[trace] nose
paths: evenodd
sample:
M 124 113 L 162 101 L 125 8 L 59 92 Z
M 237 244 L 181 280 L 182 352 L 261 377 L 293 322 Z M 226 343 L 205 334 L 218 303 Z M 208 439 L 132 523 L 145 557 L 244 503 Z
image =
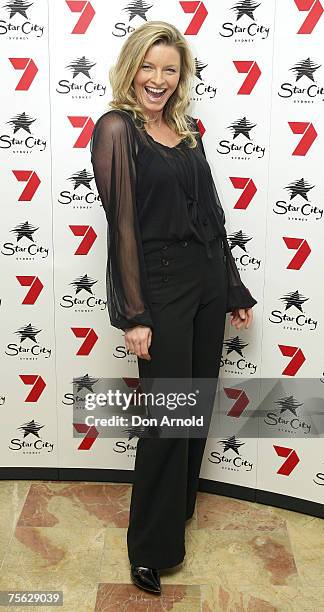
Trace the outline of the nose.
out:
M 164 78 L 162 72 L 163 71 L 158 69 L 157 68 L 151 77 L 150 81 L 157 87 L 163 87 L 164 83 Z

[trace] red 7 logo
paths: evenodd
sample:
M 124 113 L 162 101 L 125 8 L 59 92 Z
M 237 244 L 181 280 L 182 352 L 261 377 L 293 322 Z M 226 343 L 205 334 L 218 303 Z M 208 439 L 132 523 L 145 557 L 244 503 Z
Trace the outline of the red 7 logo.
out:
M 308 15 L 298 31 L 298 34 L 311 34 L 319 20 L 322 15 L 324 10 L 320 1 L 321 0 L 295 0 L 295 3 L 299 11 L 308 11 Z
M 286 268 L 291 269 L 298 270 L 300 269 L 311 252 L 311 250 L 308 243 L 305 239 L 301 238 L 287 237 L 282 237 L 288 249 L 298 250 Z
M 304 134 L 292 154 L 292 155 L 301 156 L 305 156 L 318 135 L 312 123 L 310 122 L 288 122 L 291 129 L 294 134 Z
M 36 172 L 29 170 L 12 170 L 14 175 L 19 182 L 27 182 L 25 187 L 20 196 L 18 201 L 31 201 L 34 195 L 40 184 L 40 180 Z
M 84 236 L 83 240 L 80 243 L 77 249 L 74 254 L 77 255 L 87 255 L 90 249 L 94 243 L 97 237 L 96 233 L 91 226 L 83 225 L 70 225 L 69 227 L 75 236 Z
M 16 70 L 24 70 L 23 74 L 15 89 L 16 90 L 24 91 L 28 90 L 36 75 L 38 71 L 37 67 L 34 61 L 30 58 L 9 58 L 10 62 Z
M 227 416 L 236 417 L 236 418 L 240 417 L 243 412 L 249 403 L 249 400 L 244 390 L 240 389 L 230 388 L 224 388 L 225 393 L 228 398 L 236 400 L 230 410 L 227 414 Z
M 185 13 L 195 13 L 184 34 L 187 35 L 196 35 L 199 31 L 208 14 L 208 12 L 203 2 L 197 1 L 180 1 L 180 5 Z
M 239 189 L 243 191 L 236 203 L 233 209 L 241 209 L 245 210 L 248 206 L 255 195 L 257 191 L 256 186 L 254 182 L 251 178 L 235 177 L 229 177 L 232 184 L 235 189 Z
M 78 328 L 74 327 L 76 328 L 71 328 L 72 331 L 77 338 L 86 338 L 75 355 L 79 356 L 85 356 L 89 355 L 93 347 L 99 338 L 93 328 Z
M 95 14 L 94 10 L 91 3 L 87 0 L 66 0 L 66 3 L 69 8 L 71 12 L 81 13 L 79 19 L 72 30 L 72 34 L 84 34 L 89 26 Z
M 16 276 L 17 279 L 21 286 L 30 286 L 30 290 L 27 293 L 22 303 L 23 304 L 34 304 L 43 288 L 43 285 L 40 280 L 37 276 Z
M 300 461 L 300 460 L 295 450 L 290 448 L 274 445 L 274 448 L 278 456 L 283 457 L 286 459 L 282 465 L 277 472 L 277 474 L 285 475 L 289 476 L 294 469 Z
M 233 61 L 234 64 L 238 72 L 241 73 L 247 74 L 246 78 L 242 84 L 238 92 L 238 95 L 249 95 L 252 91 L 256 83 L 261 75 L 260 69 L 256 61 Z
M 44 390 L 46 386 L 44 379 L 39 375 L 24 375 L 19 375 L 21 379 L 25 385 L 33 385 L 32 389 L 26 398 L 24 402 L 36 402 Z
M 279 348 L 283 356 L 292 357 L 292 358 L 282 373 L 284 375 L 291 376 L 295 376 L 295 375 L 305 361 L 306 359 L 304 355 L 302 350 L 298 347 L 291 346 L 285 345 L 278 345 Z
M 83 128 L 73 147 L 74 148 L 86 148 L 90 141 L 94 126 L 94 122 L 91 118 L 83 116 L 68 116 L 68 118 L 73 127 L 78 128 Z
M 91 448 L 99 434 L 99 433 L 95 426 L 92 425 L 90 426 L 83 423 L 74 423 L 73 425 L 77 432 L 81 433 L 85 433 L 85 436 L 79 446 L 77 450 L 88 450 Z

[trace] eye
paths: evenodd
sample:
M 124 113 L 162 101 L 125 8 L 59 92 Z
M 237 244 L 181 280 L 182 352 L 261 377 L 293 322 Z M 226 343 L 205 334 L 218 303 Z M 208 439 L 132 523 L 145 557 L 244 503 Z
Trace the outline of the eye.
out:
M 143 66 L 142 64 L 142 69 L 147 69 L 148 68 L 149 70 L 150 66 L 144 64 Z
M 173 72 L 174 73 L 177 71 L 174 69 L 170 68 L 166 70 Z

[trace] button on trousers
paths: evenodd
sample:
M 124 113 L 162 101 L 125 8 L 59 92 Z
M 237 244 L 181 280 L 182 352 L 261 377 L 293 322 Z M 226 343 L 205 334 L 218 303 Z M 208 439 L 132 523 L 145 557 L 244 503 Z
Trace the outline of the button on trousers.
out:
M 138 358 L 139 377 L 145 389 L 145 378 L 214 378 L 216 389 L 223 344 L 227 296 L 227 281 L 226 263 L 221 238 L 216 238 L 210 244 L 213 257 L 208 259 L 205 246 L 193 239 L 173 243 L 145 256 L 146 267 L 151 296 L 152 315 L 154 326 L 150 349 L 151 361 Z M 130 563 L 160 569 L 172 567 L 183 561 L 185 554 L 185 521 L 193 515 L 199 482 L 199 474 L 207 438 L 194 438 L 189 436 L 180 438 L 139 437 L 137 446 L 127 539 L 128 552 Z

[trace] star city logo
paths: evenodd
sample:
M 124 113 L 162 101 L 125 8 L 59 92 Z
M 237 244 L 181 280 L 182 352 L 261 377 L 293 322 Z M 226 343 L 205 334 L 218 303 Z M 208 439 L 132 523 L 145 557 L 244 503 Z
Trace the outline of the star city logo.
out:
M 97 284 L 98 281 L 90 277 L 86 274 L 75 279 L 70 283 L 75 291 L 75 297 L 68 293 L 62 296 L 60 303 L 60 307 L 67 309 L 74 308 L 74 312 L 93 312 L 96 307 L 100 310 L 105 310 L 107 305 L 107 301 L 96 296 L 93 291 L 93 286 Z M 82 296 L 78 295 L 82 292 Z
M 255 13 L 258 13 L 257 9 L 261 6 L 261 2 L 256 2 L 253 0 L 240 0 L 229 9 L 235 17 L 235 23 L 232 21 L 223 22 L 219 34 L 224 38 L 230 38 L 235 36 L 234 42 L 247 43 L 258 38 L 262 40 L 268 39 L 270 31 L 270 27 L 256 21 Z
M 195 75 L 199 83 L 193 86 L 194 94 L 191 98 L 192 101 L 199 101 L 208 99 L 215 99 L 217 92 L 217 88 L 214 84 L 206 83 L 202 75 L 202 73 L 209 65 L 195 58 L 195 64 L 196 68 Z
M 46 359 L 50 358 L 52 353 L 52 349 L 47 347 L 41 346 L 37 341 L 36 337 L 42 330 L 35 327 L 30 323 L 22 327 L 13 333 L 19 336 L 19 343 L 9 343 L 6 348 L 5 354 L 11 357 L 14 356 L 18 356 L 22 360 L 36 360 L 40 357 L 44 357 Z
M 23 433 L 22 439 L 21 438 L 12 438 L 9 444 L 9 449 L 16 452 L 21 451 L 23 455 L 39 455 L 43 451 L 48 453 L 53 452 L 54 447 L 54 443 L 48 441 L 44 441 L 39 435 L 39 431 L 45 427 L 33 419 L 16 428 Z
M 216 149 L 219 154 L 224 155 L 230 154 L 232 159 L 249 160 L 254 157 L 261 159 L 265 156 L 265 147 L 258 144 L 253 144 L 250 133 L 258 124 L 250 122 L 246 117 L 244 117 L 235 121 L 226 127 L 233 133 L 233 140 L 224 139 L 220 141 Z
M 1 254 L 5 256 L 11 256 L 15 255 L 17 261 L 35 261 L 36 257 L 43 259 L 48 257 L 49 251 L 48 247 L 36 244 L 33 235 L 39 228 L 32 225 L 27 221 L 26 221 L 9 230 L 16 236 L 16 244 L 9 242 L 4 243 L 1 248 Z M 26 246 L 22 246 L 19 241 L 28 242 L 30 243 Z
M 44 151 L 46 148 L 47 142 L 36 136 L 32 135 L 30 127 L 37 119 L 32 118 L 24 112 L 17 115 L 5 123 L 11 125 L 13 132 L 13 137 L 6 133 L 0 134 L 0 148 L 5 149 L 13 149 L 13 152 L 18 151 L 23 153 L 35 149 L 39 151 Z M 20 137 L 15 137 L 18 132 Z
M 154 6 L 143 0 L 135 0 L 132 2 L 130 2 L 121 10 L 128 15 L 128 25 L 123 21 L 117 22 L 115 23 L 112 35 L 116 37 L 123 37 L 135 30 L 135 28 L 129 24 L 138 18 L 147 23 L 148 19 L 147 12 Z
M 65 206 L 72 204 L 72 208 L 75 210 L 89 210 L 94 202 L 98 202 L 101 208 L 103 209 L 99 194 L 91 188 L 91 184 L 94 180 L 94 176 L 93 172 L 89 172 L 85 167 L 84 169 L 77 171 L 68 177 L 67 180 L 72 184 L 72 189 L 64 189 L 60 191 L 58 198 L 59 203 Z M 82 193 L 80 195 L 80 189 Z
M 289 203 L 284 199 L 278 199 L 273 206 L 273 212 L 278 215 L 287 215 L 287 219 L 290 221 L 300 221 L 304 222 L 321 221 L 323 218 L 323 208 L 320 208 L 309 199 L 309 194 L 315 186 L 302 177 L 293 181 L 283 188 L 289 193 Z
M 279 433 L 284 434 L 285 437 L 292 436 L 290 435 L 304 437 L 311 433 L 312 425 L 307 418 L 305 419 L 298 416 L 299 409 L 303 406 L 303 402 L 298 402 L 296 398 L 292 395 L 280 398 L 273 403 L 278 406 L 277 411 L 268 411 L 263 420 L 264 424 L 273 430 L 274 429 Z
M 100 380 L 100 378 L 92 377 L 87 374 L 78 377 L 74 377 L 72 382 L 73 386 L 73 393 L 69 392 L 65 393 L 62 400 L 62 404 L 70 406 L 76 405 L 76 408 L 80 408 L 85 409 L 85 402 L 84 393 L 95 393 L 94 387 Z M 82 390 L 85 392 L 81 395 Z
M 243 470 L 248 472 L 253 469 L 253 462 L 243 458 L 240 452 L 240 448 L 246 444 L 242 442 L 234 435 L 222 439 L 217 443 L 223 446 L 223 452 L 215 451 L 211 451 L 208 461 L 217 465 L 221 464 L 221 468 L 231 471 L 236 471 Z
M 301 294 L 298 289 L 286 294 L 278 299 L 284 304 L 284 309 L 273 309 L 269 317 L 269 321 L 274 324 L 282 324 L 282 328 L 285 330 L 300 331 L 313 331 L 317 329 L 318 321 L 310 316 L 305 314 L 303 308 L 303 304 L 309 301 L 309 299 Z
M 243 374 L 245 375 L 250 374 L 255 374 L 257 369 L 257 365 L 251 362 L 247 361 L 244 355 L 243 350 L 249 345 L 237 336 L 228 339 L 223 342 L 223 346 L 227 349 L 225 357 L 222 355 L 220 367 L 223 367 L 225 372 L 233 372 Z M 235 352 L 239 356 L 235 361 L 232 357 L 235 357 Z M 232 358 L 227 357 L 231 355 Z
M 250 237 L 241 230 L 237 231 L 228 235 L 228 240 L 231 251 L 238 248 L 244 253 L 239 256 L 236 256 L 233 254 L 234 259 L 240 271 L 246 270 L 248 267 L 254 270 L 258 270 L 261 265 L 261 259 L 251 256 L 247 251 L 246 245 L 253 239 Z
M 34 3 L 27 0 L 12 0 L 3 5 L 3 7 L 10 20 L 4 19 L 0 19 L 0 36 L 7 35 L 9 40 L 28 40 L 33 36 L 40 39 L 44 34 L 45 26 L 41 24 L 34 23 L 29 17 L 27 13 Z
M 290 81 L 282 83 L 278 92 L 278 96 L 284 99 L 293 99 L 294 103 L 306 103 L 324 100 L 324 86 L 316 84 L 314 73 L 323 65 L 317 63 L 309 57 L 300 61 L 289 69 L 294 74 L 295 78 L 296 84 L 292 84 Z
M 60 79 L 56 88 L 56 92 L 60 94 L 65 95 L 72 93 L 72 99 L 89 99 L 95 94 L 100 97 L 104 96 L 106 93 L 106 85 L 101 83 L 95 83 L 90 75 L 90 71 L 96 64 L 96 62 L 91 61 L 84 56 L 76 59 L 66 66 L 72 74 L 72 82 L 68 79 Z M 77 80 L 83 78 L 83 82 L 74 82 Z

